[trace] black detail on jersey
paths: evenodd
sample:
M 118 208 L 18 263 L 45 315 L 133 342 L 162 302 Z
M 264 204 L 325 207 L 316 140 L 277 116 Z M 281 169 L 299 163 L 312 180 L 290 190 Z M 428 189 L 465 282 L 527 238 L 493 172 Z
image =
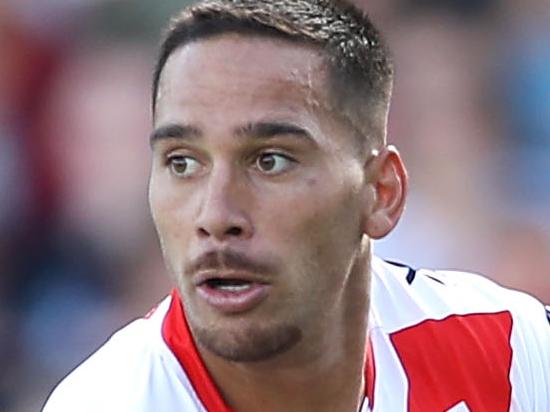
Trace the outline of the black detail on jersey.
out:
M 445 283 L 441 280 L 437 278 L 426 274 L 426 277 L 443 285 L 445 285 Z
M 408 269 L 408 274 L 407 272 L 406 279 L 408 284 L 412 284 L 416 276 L 416 270 L 414 269 L 408 265 L 402 263 L 386 260 L 385 259 L 386 262 L 395 266 Z
M 546 310 L 546 314 L 548 322 L 550 323 L 550 306 L 546 306 L 545 308 Z

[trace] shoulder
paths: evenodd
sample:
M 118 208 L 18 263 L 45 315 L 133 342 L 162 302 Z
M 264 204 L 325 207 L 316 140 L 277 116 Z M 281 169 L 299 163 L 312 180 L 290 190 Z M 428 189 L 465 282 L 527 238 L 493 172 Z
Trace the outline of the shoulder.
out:
M 159 384 L 158 379 L 152 380 L 153 375 L 161 376 L 165 379 L 183 380 L 182 376 L 171 376 L 182 372 L 176 361 L 164 343 L 161 333 L 162 323 L 170 302 L 170 297 L 162 302 L 151 316 L 134 321 L 117 332 L 100 348 L 65 378 L 53 391 L 44 408 L 44 412 L 87 411 L 133 411 L 150 410 L 145 407 L 147 394 L 151 393 L 152 385 Z M 163 385 L 165 390 L 170 385 Z
M 413 269 L 401 264 L 392 264 L 375 259 L 373 263 L 372 308 L 373 317 L 371 321 L 372 335 L 378 338 L 379 346 L 385 346 L 393 358 L 397 360 L 410 382 L 421 382 L 429 387 L 437 381 L 439 386 L 449 383 L 449 393 L 462 385 L 465 393 L 471 390 L 472 385 L 482 387 L 493 387 L 505 396 L 501 402 L 521 405 L 522 410 L 543 411 L 550 407 L 550 328 L 547 311 L 543 304 L 528 294 L 505 288 L 482 276 L 465 272 Z M 430 375 L 435 382 L 424 382 Z
M 508 311 L 515 323 L 529 325 L 540 331 L 542 335 L 550 334 L 550 323 L 547 310 L 543 304 L 529 294 L 503 287 L 481 275 L 460 271 L 420 269 L 415 269 L 399 263 L 386 262 L 376 258 L 373 262 L 373 309 L 379 319 L 384 319 L 384 327 L 390 330 L 398 330 L 428 319 L 437 319 L 442 320 L 450 316 L 464 316 L 480 314 L 496 314 Z

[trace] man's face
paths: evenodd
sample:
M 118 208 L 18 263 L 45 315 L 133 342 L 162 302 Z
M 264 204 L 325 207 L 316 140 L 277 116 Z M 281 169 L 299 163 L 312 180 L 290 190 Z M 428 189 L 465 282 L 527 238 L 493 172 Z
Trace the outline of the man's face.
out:
M 312 48 L 272 39 L 224 35 L 187 44 L 174 52 L 166 64 L 161 79 L 152 141 L 153 159 L 150 186 L 150 205 L 168 268 L 177 280 L 191 329 L 200 347 L 224 358 L 239 361 L 264 360 L 302 344 L 311 344 L 342 311 L 348 280 L 361 246 L 365 196 L 364 159 L 357 149 L 356 137 L 330 108 L 326 94 L 322 57 Z

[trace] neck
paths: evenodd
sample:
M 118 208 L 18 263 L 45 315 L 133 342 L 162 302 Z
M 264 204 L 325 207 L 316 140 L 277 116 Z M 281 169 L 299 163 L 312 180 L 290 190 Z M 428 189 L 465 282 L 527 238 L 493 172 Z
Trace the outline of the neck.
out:
M 267 361 L 245 363 L 229 362 L 201 348 L 201 354 L 213 378 L 227 403 L 235 410 L 241 412 L 249 412 L 261 410 L 267 412 L 284 410 L 289 412 L 311 410 L 322 412 L 329 411 L 357 412 L 364 399 L 365 389 L 365 372 L 370 280 L 370 252 L 368 249 L 365 254 L 358 259 L 351 272 L 346 286 L 341 298 L 341 307 L 330 320 L 332 324 L 323 326 L 321 331 L 316 331 L 287 353 L 278 355 Z

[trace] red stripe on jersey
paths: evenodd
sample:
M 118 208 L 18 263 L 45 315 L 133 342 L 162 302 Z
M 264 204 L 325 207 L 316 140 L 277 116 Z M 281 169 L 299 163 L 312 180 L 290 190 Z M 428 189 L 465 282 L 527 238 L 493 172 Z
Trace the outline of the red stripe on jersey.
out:
M 491 314 L 452 315 L 442 320 L 428 320 L 419 324 L 391 334 L 390 338 L 397 352 L 409 382 L 408 404 L 409 412 L 444 412 L 462 401 L 474 412 L 508 412 L 511 404 L 511 388 L 510 375 L 512 352 L 510 341 L 512 326 L 512 317 L 508 311 Z
M 374 391 L 376 375 L 376 368 L 373 349 L 372 344 L 372 340 L 369 338 L 367 349 L 367 355 L 365 373 L 365 378 L 366 394 L 368 401 L 369 406 L 371 410 L 374 408 Z
M 199 398 L 208 412 L 233 412 L 224 401 L 219 391 L 207 370 L 199 354 L 191 334 L 183 309 L 179 293 L 175 288 L 171 294 L 171 303 L 162 325 L 162 335 L 164 340 L 179 362 L 182 367 L 185 371 Z

